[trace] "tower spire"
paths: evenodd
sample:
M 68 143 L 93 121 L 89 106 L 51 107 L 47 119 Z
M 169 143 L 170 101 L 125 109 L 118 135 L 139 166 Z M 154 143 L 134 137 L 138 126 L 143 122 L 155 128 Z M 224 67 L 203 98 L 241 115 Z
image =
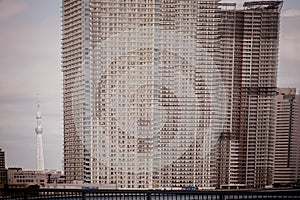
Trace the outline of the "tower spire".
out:
M 37 170 L 44 170 L 44 159 L 43 152 L 42 135 L 43 130 L 42 125 L 42 118 L 40 108 L 39 95 L 39 91 L 37 94 L 37 111 L 36 115 L 37 125 L 35 129 L 36 135 L 36 147 L 37 153 L 36 151 Z

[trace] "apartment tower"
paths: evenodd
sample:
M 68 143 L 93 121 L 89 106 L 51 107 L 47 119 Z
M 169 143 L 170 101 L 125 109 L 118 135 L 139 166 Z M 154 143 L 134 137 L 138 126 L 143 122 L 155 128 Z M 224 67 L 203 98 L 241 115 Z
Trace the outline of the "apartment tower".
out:
M 1 148 L 0 150 L 0 168 L 3 169 L 5 168 L 5 153 Z
M 92 0 L 63 0 L 63 32 L 62 51 L 64 118 L 64 166 L 68 183 L 76 180 L 113 186 L 115 188 L 178 188 L 192 186 L 203 188 L 222 188 L 241 187 L 260 188 L 272 183 L 272 179 L 275 121 L 275 104 L 279 31 L 279 18 L 282 1 L 264 1 L 246 2 L 243 9 L 236 9 L 235 4 L 221 4 L 216 0 L 130 0 L 114 1 Z
M 5 161 L 5 153 L 1 148 L 0 151 L 0 188 L 2 188 L 5 186 L 3 185 L 7 183 L 7 173 Z
M 280 12 L 283 1 L 254 1 L 250 2 L 245 2 L 242 9 L 237 9 L 234 3 L 221 3 L 220 44 L 220 66 L 228 99 L 226 119 L 227 122 L 219 142 L 217 171 L 218 187 L 223 188 L 261 188 L 272 184 L 273 154 L 274 146 L 275 118 L 275 101 L 277 81 L 278 50 L 279 38 Z
M 279 88 L 277 93 L 276 100 L 276 126 L 275 139 L 274 162 L 274 167 L 273 182 L 275 186 L 286 185 L 294 183 L 299 181 L 299 162 L 300 144 L 299 146 L 300 133 L 299 129 L 300 115 L 300 96 L 296 94 L 296 88 Z
M 226 100 L 221 74 L 218 68 L 219 46 L 219 37 L 218 30 L 220 19 L 218 0 L 129 0 L 115 1 L 93 0 L 63 0 L 62 10 L 63 24 L 62 52 L 64 122 L 64 167 L 68 183 L 76 180 L 113 186 L 115 188 L 167 188 L 186 187 L 191 185 L 203 188 L 213 188 L 217 185 L 215 152 L 214 147 L 223 128 L 223 114 L 226 108 L 221 106 Z

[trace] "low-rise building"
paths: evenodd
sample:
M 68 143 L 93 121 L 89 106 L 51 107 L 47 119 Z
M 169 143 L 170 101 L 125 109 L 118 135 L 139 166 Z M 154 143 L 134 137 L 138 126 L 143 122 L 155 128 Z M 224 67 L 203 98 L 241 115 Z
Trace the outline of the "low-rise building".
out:
M 10 188 L 11 187 L 17 186 L 23 187 L 27 187 L 33 185 L 37 185 L 41 187 L 45 187 L 46 184 L 57 183 L 64 183 L 65 181 L 65 177 L 62 171 L 50 170 L 40 171 L 39 169 L 38 171 L 34 170 L 24 170 L 21 168 L 8 168 L 7 173 L 7 182 Z

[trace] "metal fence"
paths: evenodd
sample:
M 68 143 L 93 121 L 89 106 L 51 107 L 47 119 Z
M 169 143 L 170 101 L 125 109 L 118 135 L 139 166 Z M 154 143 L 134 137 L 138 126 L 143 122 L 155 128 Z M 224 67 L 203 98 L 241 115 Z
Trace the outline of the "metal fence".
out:
M 38 189 L 29 188 L 25 189 L 0 189 L 0 199 L 6 200 L 10 199 L 17 200 L 43 199 L 56 200 L 97 200 L 95 199 L 104 200 L 217 200 L 250 199 L 300 199 L 300 190 L 286 190 L 250 191 L 203 191 L 199 190 L 195 191 L 179 190 L 94 190 L 88 189 L 84 190 L 80 189 Z

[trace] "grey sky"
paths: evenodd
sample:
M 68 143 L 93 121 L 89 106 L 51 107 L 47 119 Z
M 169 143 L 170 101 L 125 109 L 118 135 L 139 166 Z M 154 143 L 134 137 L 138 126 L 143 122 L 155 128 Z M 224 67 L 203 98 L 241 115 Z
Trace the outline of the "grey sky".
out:
M 63 140 L 62 121 L 62 79 L 60 53 L 61 49 L 61 9 L 61 0 L 0 0 L 0 108 L 0 148 L 6 152 L 7 167 L 22 167 L 26 169 L 36 169 L 35 152 L 35 143 L 36 141 L 34 129 L 36 125 L 35 115 L 36 109 L 36 92 L 40 91 L 40 98 L 44 130 L 43 139 L 44 147 L 45 167 L 49 169 L 62 169 L 62 144 Z M 278 84 L 283 87 L 296 87 L 300 89 L 300 17 L 300 0 L 285 0 L 281 23 L 279 75 Z M 234 2 L 229 0 L 225 2 Z
M 28 169 L 35 169 L 35 134 L 34 130 L 36 123 L 35 117 L 36 107 L 36 92 L 40 90 L 40 98 L 43 117 L 44 134 L 43 136 L 44 144 L 45 166 L 48 168 L 61 168 L 62 150 L 62 130 L 61 77 L 62 77 L 60 65 L 60 41 L 61 17 L 60 8 L 61 4 L 59 0 L 0 0 L 0 53 L 0 142 L 0 146 L 6 153 L 7 166 L 19 166 Z

